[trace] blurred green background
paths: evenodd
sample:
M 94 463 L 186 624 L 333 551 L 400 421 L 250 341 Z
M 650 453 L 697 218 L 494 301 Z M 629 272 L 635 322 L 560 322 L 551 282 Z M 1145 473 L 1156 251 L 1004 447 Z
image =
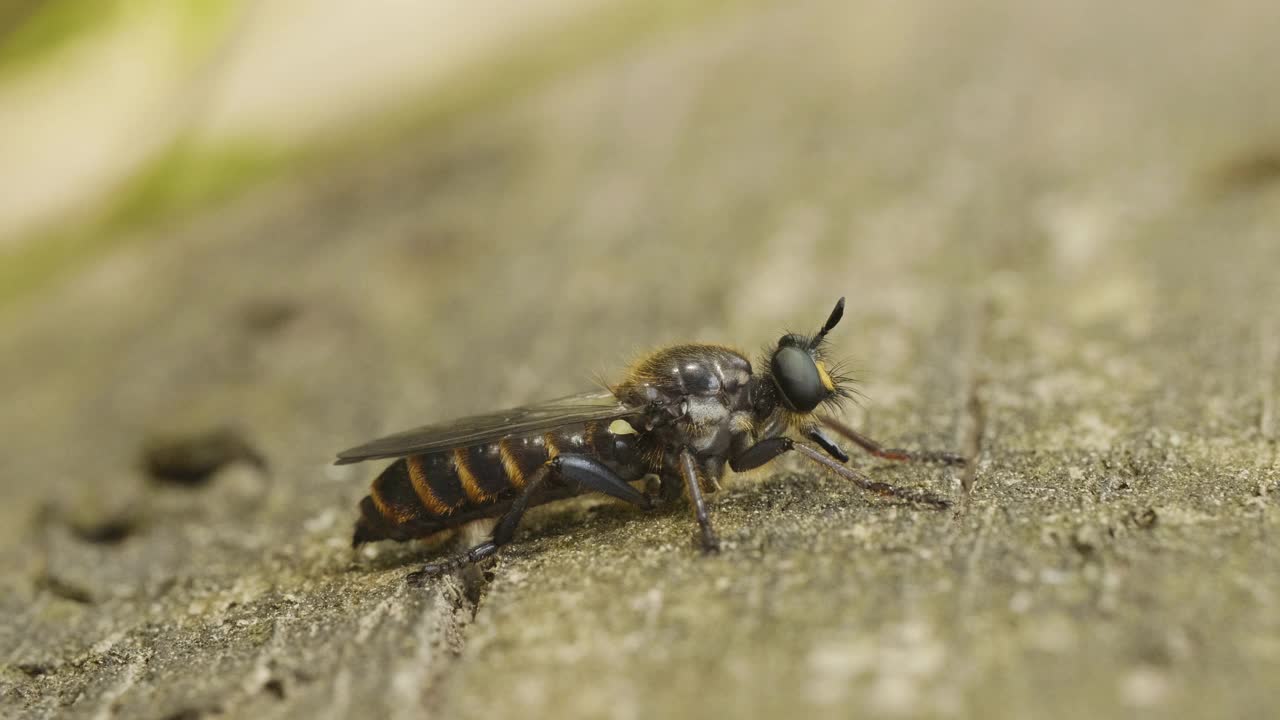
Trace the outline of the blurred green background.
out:
M 426 134 L 459 114 L 531 89 L 562 72 L 604 54 L 622 52 L 635 41 L 742 1 L 539 0 L 493 3 L 346 2 L 339 0 L 11 0 L 0 6 L 0 157 L 4 158 L 4 191 L 0 196 L 0 308 L 113 245 L 129 241 L 139 229 L 218 203 L 269 179 L 312 172 L 373 152 L 410 134 Z

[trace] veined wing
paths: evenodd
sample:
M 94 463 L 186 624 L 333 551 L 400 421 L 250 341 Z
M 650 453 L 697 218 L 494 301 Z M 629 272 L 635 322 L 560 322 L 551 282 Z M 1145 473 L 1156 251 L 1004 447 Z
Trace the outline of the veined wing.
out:
M 335 464 L 346 464 L 372 459 L 401 457 L 481 444 L 508 437 L 544 432 L 566 425 L 623 418 L 638 413 L 640 409 L 625 405 L 606 390 L 569 396 L 533 405 L 515 408 L 433 424 L 387 436 L 341 452 Z

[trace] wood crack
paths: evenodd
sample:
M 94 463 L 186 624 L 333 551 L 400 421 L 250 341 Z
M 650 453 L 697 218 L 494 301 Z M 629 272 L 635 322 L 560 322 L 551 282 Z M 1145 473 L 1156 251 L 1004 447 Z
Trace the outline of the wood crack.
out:
M 993 307 L 992 301 L 986 298 L 972 313 L 973 319 L 967 341 L 967 376 L 964 386 L 963 408 L 964 412 L 958 434 L 961 449 L 968 461 L 960 475 L 960 484 L 966 504 L 976 482 L 978 466 L 985 448 L 985 438 L 987 423 L 987 411 L 983 396 L 988 379 L 983 368 Z

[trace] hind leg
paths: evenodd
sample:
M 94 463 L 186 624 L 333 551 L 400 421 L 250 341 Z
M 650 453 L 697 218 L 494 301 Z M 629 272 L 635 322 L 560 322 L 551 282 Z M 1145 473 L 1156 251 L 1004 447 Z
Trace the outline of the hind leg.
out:
M 534 495 L 544 488 L 552 476 L 583 491 L 601 492 L 647 509 L 651 507 L 648 497 L 633 487 L 600 461 L 586 455 L 562 454 L 544 464 L 533 474 L 523 490 L 510 507 L 498 520 L 489 539 L 452 558 L 427 564 L 420 570 L 409 574 L 406 579 L 413 584 L 420 584 L 424 581 L 481 561 L 494 555 L 504 545 L 511 541 Z

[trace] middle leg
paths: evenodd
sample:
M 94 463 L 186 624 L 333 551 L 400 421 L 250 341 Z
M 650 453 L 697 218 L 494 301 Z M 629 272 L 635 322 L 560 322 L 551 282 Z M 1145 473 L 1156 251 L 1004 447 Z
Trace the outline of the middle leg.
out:
M 703 551 L 709 553 L 719 551 L 719 541 L 712 528 L 707 507 L 702 492 L 695 465 L 692 451 L 688 447 L 680 450 L 679 459 L 679 467 L 694 508 L 695 514 L 700 530 Z

